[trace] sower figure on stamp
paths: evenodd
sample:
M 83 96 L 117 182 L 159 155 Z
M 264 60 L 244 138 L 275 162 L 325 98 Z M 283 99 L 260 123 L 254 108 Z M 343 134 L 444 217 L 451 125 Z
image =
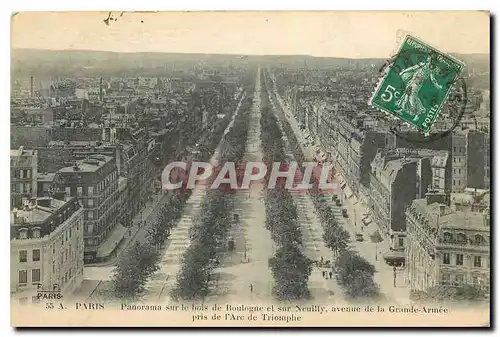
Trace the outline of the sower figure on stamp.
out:
M 403 95 L 396 101 L 396 105 L 400 108 L 397 112 L 401 113 L 405 112 L 414 116 L 414 121 L 418 120 L 420 116 L 426 112 L 425 108 L 418 96 L 420 90 L 425 80 L 430 79 L 434 86 L 438 89 L 442 89 L 442 86 L 437 81 L 434 74 L 434 70 L 431 63 L 431 56 L 428 56 L 426 60 L 408 68 L 400 72 L 401 79 L 405 82 L 405 87 Z

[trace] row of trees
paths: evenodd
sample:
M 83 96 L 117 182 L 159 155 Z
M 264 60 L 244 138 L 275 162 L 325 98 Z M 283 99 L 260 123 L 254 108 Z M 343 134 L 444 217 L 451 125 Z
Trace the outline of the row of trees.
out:
M 334 267 L 334 270 L 337 282 L 344 290 L 344 295 L 348 298 L 365 300 L 369 299 L 376 300 L 379 296 L 379 290 L 378 286 L 373 279 L 375 271 L 375 267 L 357 253 L 351 250 L 344 250 L 336 259 Z
M 338 284 L 344 288 L 345 296 L 352 299 L 367 298 L 375 298 L 379 296 L 379 290 L 373 279 L 376 268 L 355 252 L 349 250 L 350 242 L 350 234 L 339 223 L 335 216 L 326 196 L 318 188 L 318 178 L 313 175 L 312 180 L 313 187 L 310 191 L 310 196 L 315 207 L 315 211 L 321 221 L 323 232 L 323 237 L 326 247 L 332 250 L 332 254 L 336 258 L 333 270 L 335 273 Z M 275 95 L 272 96 L 276 107 L 278 108 L 283 130 L 286 134 L 289 143 L 290 149 L 294 154 L 299 166 L 303 169 L 301 165 L 305 158 L 299 143 L 292 128 L 282 112 L 278 101 Z
M 231 196 L 227 194 L 223 188 L 215 190 L 207 190 L 201 210 L 199 215 L 190 231 L 191 242 L 182 259 L 180 272 L 177 277 L 176 286 L 171 293 L 174 298 L 187 300 L 200 299 L 208 295 L 210 277 L 211 273 L 219 262 L 217 255 L 225 246 L 227 239 L 227 234 L 231 225 L 230 209 L 232 204 L 230 200 Z M 240 161 L 244 155 L 249 123 L 249 115 L 252 105 L 252 98 L 248 96 L 242 104 L 240 113 L 236 118 L 232 127 L 224 137 L 220 149 L 220 164 L 229 161 Z
M 141 243 L 137 241 L 121 255 L 113 272 L 111 286 L 111 296 L 118 299 L 122 302 L 133 302 L 140 298 L 144 291 L 146 283 L 150 276 L 159 269 L 159 253 L 149 242 Z
M 199 215 L 190 231 L 190 236 L 191 242 L 184 255 L 181 264 L 181 268 L 177 278 L 177 283 L 172 294 L 174 298 L 187 299 L 196 299 L 205 297 L 208 292 L 208 284 L 211 271 L 216 267 L 217 261 L 217 252 L 220 250 L 225 239 L 226 233 L 230 225 L 230 218 L 228 212 L 228 196 L 219 190 L 208 190 L 206 195 Z
M 270 231 L 273 241 L 279 246 L 273 257 L 269 259 L 269 264 L 275 280 L 275 286 L 274 290 L 277 298 L 281 300 L 293 300 L 307 298 L 311 295 L 308 288 L 308 280 L 312 270 L 312 261 L 305 256 L 302 251 L 302 236 L 297 219 L 297 209 L 292 197 L 286 189 L 283 181 L 277 181 L 276 188 L 267 190 L 265 202 L 266 206 L 266 228 Z M 273 162 L 283 162 L 285 158 L 283 138 L 275 116 L 269 109 L 269 100 L 266 93 L 264 80 L 261 101 L 261 140 L 264 162 L 270 168 Z
M 155 271 L 159 269 L 159 259 L 161 247 L 170 235 L 171 230 L 180 218 L 186 202 L 189 197 L 190 193 L 177 194 L 172 192 L 161 206 L 156 217 L 146 224 L 146 242 L 141 243 L 137 241 L 131 246 L 121 255 L 113 272 L 111 286 L 112 297 L 120 299 L 122 301 L 133 301 L 141 297 L 148 279 Z
M 171 230 L 180 218 L 182 214 L 185 204 L 190 195 L 190 191 L 187 193 L 180 194 L 174 193 L 170 194 L 166 202 L 161 207 L 156 218 L 149 223 L 147 229 L 147 240 L 156 250 L 160 250 L 165 241 L 169 238 Z

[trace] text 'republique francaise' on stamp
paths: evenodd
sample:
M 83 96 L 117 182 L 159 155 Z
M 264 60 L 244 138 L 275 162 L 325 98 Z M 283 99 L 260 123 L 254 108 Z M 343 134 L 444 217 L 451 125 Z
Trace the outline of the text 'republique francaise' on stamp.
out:
M 407 35 L 404 39 L 397 53 L 388 67 L 369 101 L 369 105 L 384 112 L 394 116 L 428 135 L 431 126 L 436 119 L 454 84 L 458 79 L 464 67 L 464 63 L 450 55 L 446 54 L 411 36 Z

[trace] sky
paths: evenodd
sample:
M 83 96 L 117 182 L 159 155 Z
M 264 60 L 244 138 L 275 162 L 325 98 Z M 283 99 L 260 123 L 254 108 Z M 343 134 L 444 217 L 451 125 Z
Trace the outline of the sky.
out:
M 119 19 L 107 25 L 102 21 L 108 17 L 108 12 L 26 12 L 18 13 L 12 17 L 11 44 L 13 48 L 100 50 L 122 52 L 218 53 L 222 54 L 277 55 L 306 55 L 330 57 L 369 58 L 385 58 L 395 52 L 399 44 L 398 35 L 408 33 L 444 52 L 455 53 L 490 53 L 490 17 L 488 12 L 470 11 L 359 12 L 332 12 L 162 12 L 150 13 L 128 12 L 112 12 L 112 17 Z

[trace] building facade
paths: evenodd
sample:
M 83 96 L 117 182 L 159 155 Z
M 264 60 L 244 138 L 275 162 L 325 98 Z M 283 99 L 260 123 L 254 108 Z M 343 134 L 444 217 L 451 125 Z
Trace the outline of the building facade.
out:
M 76 198 L 70 198 L 64 201 L 47 197 L 27 199 L 24 208 L 14 209 L 11 213 L 11 278 L 11 294 L 18 303 L 24 304 L 38 301 L 37 291 L 48 291 L 59 290 L 63 296 L 70 295 L 80 286 L 83 276 L 83 254 L 84 250 L 83 231 L 83 210 Z
M 467 139 L 468 131 L 459 131 L 453 133 L 452 140 L 452 149 L 451 154 L 453 159 L 452 166 L 452 193 L 460 192 L 464 191 L 467 186 L 467 151 L 468 153 Z
M 37 181 L 38 163 L 38 155 L 37 151 L 31 150 L 25 150 L 23 146 L 22 146 L 15 150 L 10 150 L 11 183 L 11 200 L 10 202 L 11 208 L 16 207 L 21 207 L 23 198 L 37 197 L 37 189 L 38 185 Z
M 419 189 L 419 183 L 417 173 L 420 158 L 413 158 L 402 155 L 392 151 L 389 152 L 380 150 L 371 164 L 372 172 L 370 179 L 371 192 L 367 201 L 370 210 L 375 221 L 385 235 L 390 237 L 391 249 L 398 250 L 404 249 L 406 238 L 405 209 L 416 197 Z
M 107 245 L 118 245 L 118 240 L 122 239 L 126 230 L 121 226 L 117 227 L 119 215 L 118 180 L 118 173 L 115 158 L 106 156 L 90 156 L 87 160 L 76 161 L 73 166 L 60 169 L 54 179 L 54 191 L 59 195 L 77 197 L 84 208 L 84 224 L 83 228 L 85 251 L 85 262 L 92 262 L 106 257 L 99 256 L 98 251 L 101 247 L 108 252 Z
M 407 276 L 411 290 L 425 290 L 434 286 L 441 285 L 459 286 L 463 284 L 468 284 L 488 291 L 490 283 L 490 221 L 488 208 L 473 209 L 469 211 L 456 211 L 446 205 L 446 194 L 432 191 L 423 199 L 415 200 L 406 211 L 408 243 L 405 252 Z

